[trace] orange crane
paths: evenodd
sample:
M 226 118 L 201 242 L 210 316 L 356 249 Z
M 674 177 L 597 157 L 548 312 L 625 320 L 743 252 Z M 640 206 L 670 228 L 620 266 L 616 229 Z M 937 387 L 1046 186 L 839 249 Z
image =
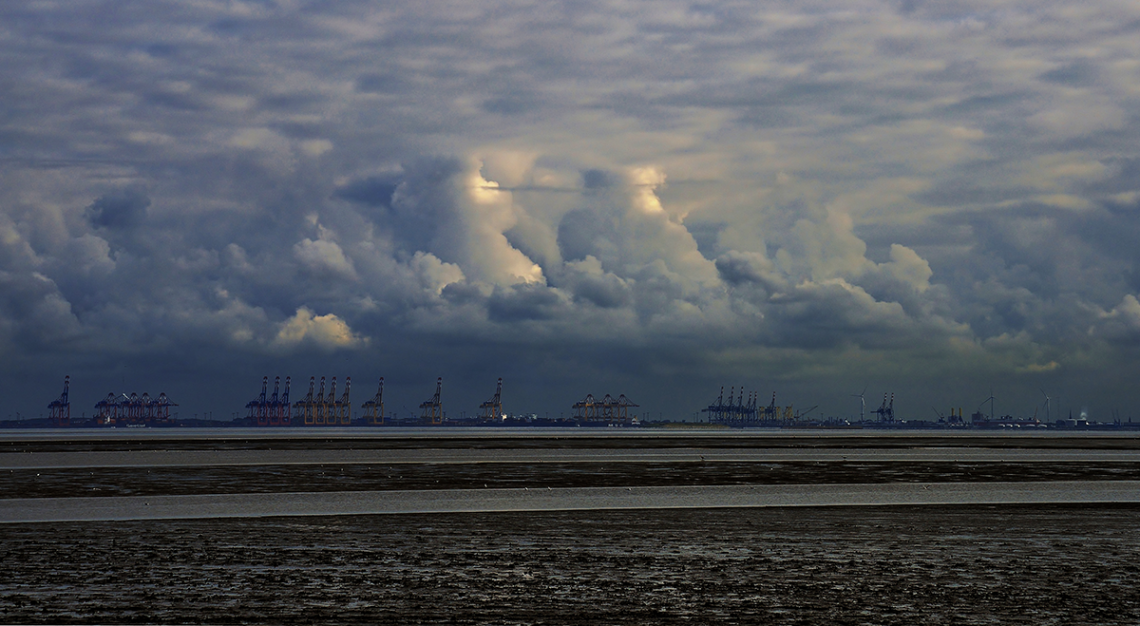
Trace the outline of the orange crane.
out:
M 370 425 L 382 425 L 384 422 L 384 402 L 383 398 L 384 384 L 384 378 L 380 376 L 378 390 L 375 397 L 363 403 L 361 408 L 365 410 L 365 420 Z
M 501 399 L 502 385 L 502 378 L 498 378 L 496 392 L 490 400 L 483 402 L 480 406 L 481 411 L 480 418 L 486 420 L 501 420 L 505 418 L 503 411 Z
M 577 402 L 573 405 L 575 419 L 584 420 L 592 420 L 597 418 L 598 405 L 593 395 L 589 393 L 584 400 Z
M 315 424 L 315 408 L 316 404 L 314 396 L 315 390 L 315 377 L 311 377 L 307 395 L 303 398 L 294 403 L 294 419 L 298 420 L 304 425 L 309 426 Z
M 592 394 L 588 394 L 584 400 L 576 403 L 572 407 L 575 411 L 574 418 L 581 420 L 590 421 L 594 420 L 613 421 L 626 421 L 628 417 L 628 408 L 639 406 L 622 394 L 616 399 L 607 393 L 599 403 Z
M 350 425 L 352 420 L 352 408 L 350 398 L 351 377 L 346 377 L 344 392 L 339 399 L 335 401 L 333 406 L 334 410 L 333 421 L 330 423 L 341 425 Z M 335 376 L 333 386 L 335 393 Z
M 423 402 L 419 407 L 422 411 L 421 416 L 422 420 L 431 424 L 436 425 L 442 424 L 443 420 L 443 416 L 441 398 L 442 376 L 437 379 L 437 385 L 435 393 L 433 397 Z

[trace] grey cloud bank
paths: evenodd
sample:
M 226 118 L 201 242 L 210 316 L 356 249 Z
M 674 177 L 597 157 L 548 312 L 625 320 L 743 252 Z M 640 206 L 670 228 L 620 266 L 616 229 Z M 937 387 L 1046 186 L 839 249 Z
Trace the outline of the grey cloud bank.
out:
M 472 413 L 503 375 L 508 410 L 558 414 L 586 393 L 626 393 L 654 417 L 691 418 L 725 383 L 834 415 L 857 415 L 856 393 L 897 392 L 902 417 L 932 419 L 931 406 L 973 409 L 994 390 L 999 412 L 1029 415 L 1047 390 L 1061 410 L 1087 407 L 1100 419 L 1133 411 L 1140 336 L 1136 242 L 1140 233 L 1140 10 L 1131 3 L 940 3 L 526 2 L 118 2 L 44 1 L 0 5 L 0 388 L 8 399 L 0 417 L 40 414 L 70 373 L 77 412 L 112 391 L 167 391 L 182 414 L 228 418 L 256 394 L 261 375 L 352 376 L 361 399 L 385 376 L 394 410 L 411 410 L 443 375 L 448 414 Z

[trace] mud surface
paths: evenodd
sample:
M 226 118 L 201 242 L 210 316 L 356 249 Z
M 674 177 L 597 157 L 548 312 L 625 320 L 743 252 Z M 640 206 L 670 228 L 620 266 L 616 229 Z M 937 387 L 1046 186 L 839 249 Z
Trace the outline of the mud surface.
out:
M 746 430 L 725 430 L 723 434 L 672 434 L 667 431 L 630 429 L 616 436 L 603 432 L 589 434 L 590 429 L 566 436 L 533 429 L 533 435 L 497 435 L 491 427 L 477 437 L 440 427 L 431 435 L 403 436 L 379 427 L 377 436 L 370 436 L 365 429 L 356 430 L 349 436 L 314 436 L 312 429 L 283 429 L 259 432 L 254 436 L 233 435 L 215 430 L 174 429 L 178 436 L 163 437 L 157 429 L 140 429 L 138 436 L 115 435 L 102 438 L 85 433 L 82 438 L 66 439 L 64 431 L 46 431 L 38 438 L 25 431 L 0 431 L 0 435 L 20 435 L 0 442 L 0 453 L 82 451 L 191 450 L 328 450 L 455 449 L 690 448 L 774 448 L 805 449 L 964 447 L 996 449 L 1043 449 L 1140 450 L 1140 433 L 1106 436 L 1078 433 L 1067 436 L 1053 436 L 1047 431 L 1025 435 L 979 434 L 918 435 L 903 431 L 874 434 L 844 435 L 829 431 L 779 431 L 775 434 Z
M 1133 507 L 993 507 L 943 507 L 615 511 L 379 517 L 290 518 L 6 526 L 0 538 L 0 623 L 172 623 L 361 622 L 393 624 L 1027 624 L 1140 624 L 1140 509 Z
M 584 624 L 1140 624 L 1140 506 L 1005 505 L 542 512 L 7 524 L 0 529 L 0 623 L 214 623 Z M 6 498 L 267 493 L 321 491 L 845 483 L 1140 480 L 1140 462 L 725 462 L 426 463 L 31 469 L 0 471 L 0 508 Z M 43 451 L 207 449 L 376 449 L 577 447 L 838 448 L 993 447 L 1133 450 L 1137 438 L 1055 438 L 787 437 L 577 438 L 275 438 L 62 440 L 1 442 L 0 454 Z
M 1140 480 L 1140 463 L 1017 463 L 787 462 L 783 463 L 687 462 L 683 463 L 535 463 L 347 465 L 304 466 L 288 465 L 205 467 L 77 468 L 0 471 L 0 498 L 17 498 L 163 495 L 442 489 L 649 486 L 782 484 L 839 484 L 908 482 L 970 482 L 1084 480 Z

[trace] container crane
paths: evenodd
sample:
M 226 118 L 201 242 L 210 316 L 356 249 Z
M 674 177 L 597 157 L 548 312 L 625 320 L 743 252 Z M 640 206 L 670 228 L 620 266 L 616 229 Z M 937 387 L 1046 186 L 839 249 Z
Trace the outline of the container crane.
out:
M 48 405 L 50 423 L 55 427 L 66 427 L 70 425 L 69 379 L 69 376 L 65 376 L 63 391 L 61 395 L 58 399 L 53 401 Z
M 328 425 L 333 423 L 333 407 L 336 389 L 336 377 L 332 377 L 331 383 L 331 387 L 326 397 L 325 393 L 324 378 L 322 376 L 322 383 L 318 395 L 318 412 L 317 425 Z
M 310 383 L 307 395 L 293 404 L 294 410 L 294 417 L 307 427 L 315 424 L 315 411 L 316 401 L 314 396 L 315 392 L 315 377 L 310 377 Z
M 442 424 L 443 420 L 443 416 L 441 398 L 442 376 L 437 379 L 437 385 L 435 393 L 433 397 L 421 403 L 419 408 L 422 410 L 421 417 L 422 420 L 431 424 L 436 425 Z
M 383 398 L 384 384 L 384 378 L 380 376 L 378 388 L 375 397 L 363 403 L 361 408 L 365 410 L 364 416 L 366 421 L 369 425 L 382 425 L 384 422 L 384 402 Z
M 597 413 L 598 407 L 596 400 L 592 394 L 587 394 L 584 400 L 577 402 L 573 405 L 575 419 L 584 420 L 592 420 L 598 417 Z
M 879 417 L 879 421 L 891 422 L 895 422 L 895 417 L 893 405 L 894 397 L 894 393 L 890 394 L 890 399 L 888 404 L 888 394 L 884 393 L 882 405 L 875 412 Z
M 346 377 L 345 382 L 345 388 L 343 393 L 340 397 L 334 404 L 334 419 L 333 423 L 341 425 L 350 425 L 352 420 L 352 407 L 350 397 L 351 377 Z M 334 378 L 334 391 L 335 389 L 335 376 Z
M 269 404 L 267 400 L 268 377 L 264 375 L 262 388 L 258 399 L 249 402 L 246 406 L 248 410 L 248 418 L 253 421 L 257 426 L 267 426 L 269 422 Z
M 501 420 L 505 418 L 503 411 L 501 398 L 502 386 L 502 378 L 500 377 L 497 382 L 496 390 L 494 395 L 491 399 L 480 404 L 481 413 L 480 418 L 484 420 Z
M 286 377 L 285 387 L 283 397 L 280 393 L 280 378 L 278 375 L 275 379 L 273 393 L 268 403 L 267 412 L 267 425 L 272 426 L 286 426 L 290 424 L 290 415 L 289 392 L 290 378 Z
M 291 419 L 290 390 L 291 377 L 286 376 L 284 390 L 280 401 L 278 405 L 277 414 L 282 425 L 291 425 Z

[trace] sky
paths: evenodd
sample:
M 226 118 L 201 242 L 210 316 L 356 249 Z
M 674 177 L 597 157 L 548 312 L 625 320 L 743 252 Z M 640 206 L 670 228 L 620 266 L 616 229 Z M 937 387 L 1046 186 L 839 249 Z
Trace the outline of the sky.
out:
M 694 419 L 726 386 L 821 416 L 859 417 L 861 393 L 869 413 L 892 393 L 898 418 L 932 420 L 960 406 L 967 416 L 993 395 L 996 413 L 1040 417 L 1084 410 L 1095 420 L 1128 419 L 1140 404 L 1140 65 L 1140 4 L 1133 2 L 785 1 L 781 2 L 585 1 L 32 0 L 0 3 L 0 367 L 1 419 L 43 415 L 69 374 L 74 416 L 111 392 L 169 393 L 181 417 L 233 418 L 259 393 L 262 376 L 291 376 L 296 399 L 312 377 L 352 377 L 356 405 L 373 395 L 383 376 L 387 409 L 406 415 L 432 394 L 439 375 L 448 416 L 472 416 L 502 376 L 506 411 L 558 417 L 587 394 L 626 394 L 649 419 Z

